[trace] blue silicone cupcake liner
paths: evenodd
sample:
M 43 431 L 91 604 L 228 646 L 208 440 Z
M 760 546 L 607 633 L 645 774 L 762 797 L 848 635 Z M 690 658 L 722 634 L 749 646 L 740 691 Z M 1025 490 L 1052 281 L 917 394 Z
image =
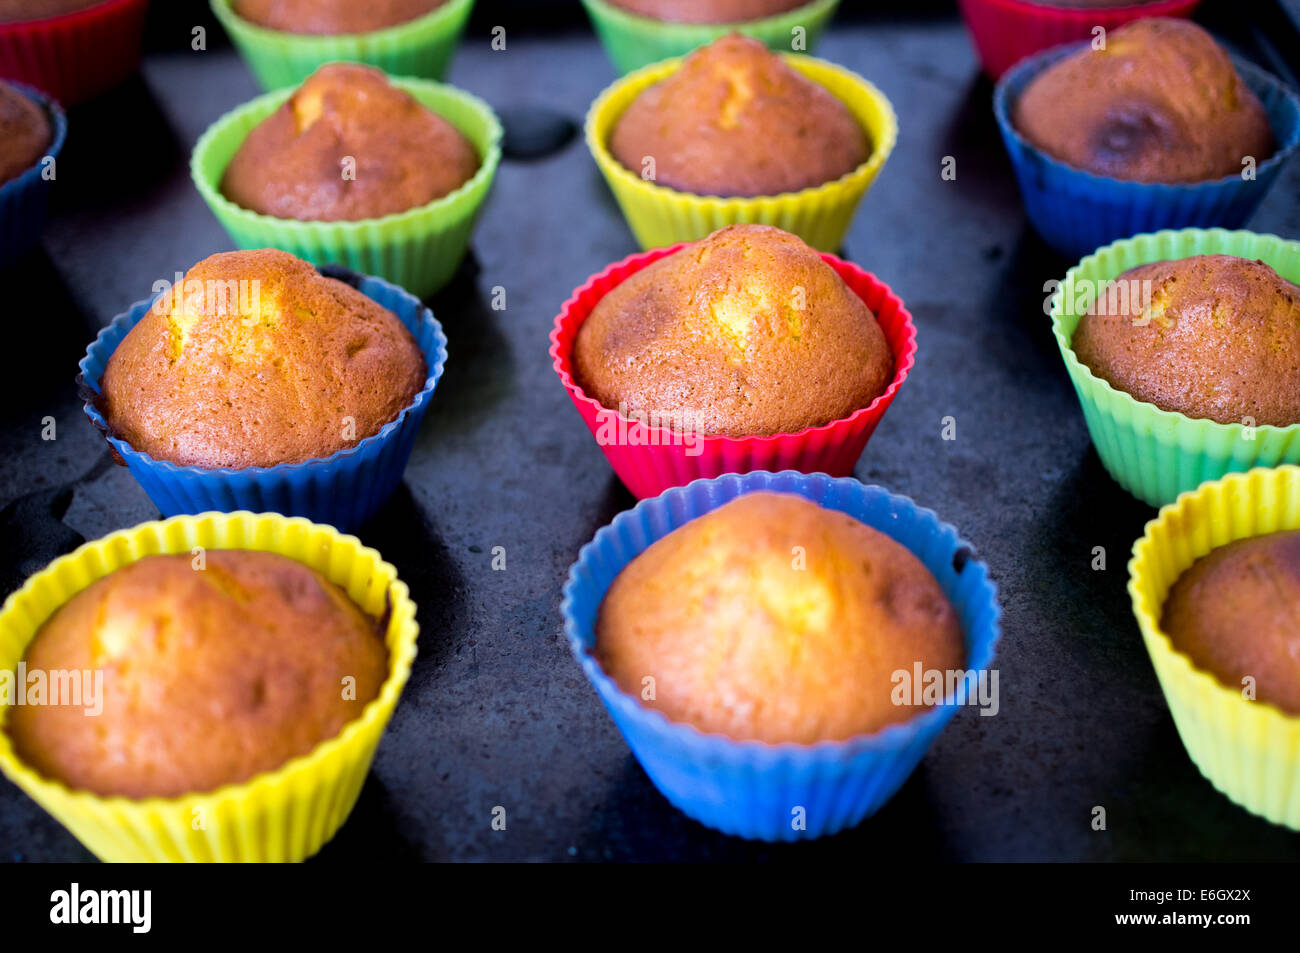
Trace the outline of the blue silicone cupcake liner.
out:
M 1095 175 L 1066 165 L 1026 141 L 1013 127 L 1010 117 L 1013 105 L 1032 80 L 1059 60 L 1088 46 L 1087 42 L 1057 47 L 1026 59 L 1002 76 L 994 93 L 994 112 L 1017 177 L 1027 216 L 1043 239 L 1064 257 L 1077 259 L 1110 242 L 1140 233 L 1187 227 L 1239 227 L 1250 217 L 1300 142 L 1300 100 L 1276 78 L 1246 62 L 1233 60 L 1243 80 L 1257 95 L 1267 113 L 1278 151 L 1255 167 L 1255 179 L 1247 181 L 1237 174 L 1206 182 L 1178 184 L 1138 183 Z
M 165 517 L 211 511 L 276 512 L 334 526 L 342 531 L 354 531 L 374 515 L 399 484 L 431 396 L 445 366 L 447 341 L 440 323 L 418 299 L 401 288 L 377 278 L 360 276 L 339 267 L 321 267 L 321 273 L 347 281 L 368 297 L 395 313 L 411 332 L 424 356 L 428 374 L 424 386 L 408 407 L 376 433 L 330 456 L 297 463 L 238 469 L 183 466 L 154 458 L 113 435 L 103 415 L 90 399 L 84 410 Z M 152 299 L 136 303 L 101 332 L 80 363 L 82 385 L 97 395 L 107 362 L 119 343 L 151 307 Z
M 908 778 L 932 742 L 967 698 L 968 684 L 963 680 L 951 701 L 875 733 L 835 742 L 771 744 L 735 740 L 672 721 L 625 692 L 603 671 L 593 654 L 597 611 L 612 581 L 632 559 L 669 532 L 739 496 L 763 490 L 798 494 L 828 508 L 842 511 L 885 533 L 912 551 L 933 574 L 958 614 L 966 640 L 970 677 L 989 668 L 1000 633 L 997 591 L 984 565 L 952 526 L 941 522 L 933 512 L 881 488 L 823 474 L 755 471 L 696 481 L 641 502 L 602 529 L 582 548 L 564 586 L 561 610 L 572 651 L 651 781 L 676 807 L 703 824 L 729 834 L 768 841 L 791 841 L 821 837 L 852 827 L 881 807 Z M 796 807 L 804 809 L 804 830 L 792 824 Z
M 54 182 L 43 177 L 43 162 L 39 162 L 17 177 L 0 186 L 0 269 L 5 269 L 17 262 L 32 248 L 39 243 L 48 214 L 49 191 Z M 9 81 L 11 85 L 40 105 L 45 111 L 52 125 L 53 138 L 44 156 L 57 158 L 66 139 L 67 123 L 65 113 L 56 101 L 39 91 L 23 84 Z

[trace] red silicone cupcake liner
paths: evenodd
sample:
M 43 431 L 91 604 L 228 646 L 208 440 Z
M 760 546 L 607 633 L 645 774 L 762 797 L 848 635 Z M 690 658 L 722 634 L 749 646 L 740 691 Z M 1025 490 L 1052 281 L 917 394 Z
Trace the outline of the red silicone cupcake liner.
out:
M 1099 26 L 1109 31 L 1140 18 L 1157 16 L 1170 17 L 1189 17 L 1201 0 L 1163 0 L 1112 7 L 1064 7 L 1026 0 L 959 0 L 959 4 L 985 71 L 995 79 L 1022 58 L 1049 47 L 1092 37 L 1094 28 Z
M 67 107 L 85 101 L 119 84 L 134 72 L 139 64 L 145 20 L 149 0 L 107 0 L 87 9 L 49 18 L 0 24 L 0 78 L 16 80 L 41 89 Z
M 654 497 L 667 488 L 726 473 L 743 473 L 755 470 L 821 472 L 836 476 L 850 476 L 869 439 L 915 362 L 916 334 L 912 316 L 887 285 L 857 266 L 825 252 L 821 256 L 875 315 L 893 355 L 895 374 L 887 389 L 870 404 L 849 416 L 794 433 L 752 437 L 704 436 L 687 443 L 669 428 L 648 425 L 604 407 L 578 387 L 571 374 L 572 345 L 579 328 L 603 296 L 635 272 L 691 244 L 685 243 L 629 256 L 589 279 L 565 302 L 550 335 L 553 365 L 576 408 L 622 482 L 638 498 Z M 616 440 L 603 440 L 599 435 L 613 429 Z

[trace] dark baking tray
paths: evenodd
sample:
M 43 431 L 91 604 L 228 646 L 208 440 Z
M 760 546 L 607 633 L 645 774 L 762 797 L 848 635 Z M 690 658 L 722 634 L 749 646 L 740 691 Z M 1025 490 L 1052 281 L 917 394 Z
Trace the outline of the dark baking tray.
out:
M 637 248 L 579 136 L 546 158 L 504 162 L 474 240 L 474 258 L 432 303 L 450 338 L 450 358 L 400 492 L 361 536 L 396 564 L 420 606 L 420 654 L 354 814 L 318 862 L 408 859 L 736 860 L 887 852 L 915 860 L 1105 860 L 1296 859 L 1300 838 L 1234 806 L 1201 777 L 1180 743 L 1128 607 L 1126 559 L 1152 510 L 1120 491 L 1099 465 L 1042 310 L 1043 286 L 1069 267 L 1029 232 L 967 35 L 950 4 L 894 4 L 896 12 L 855 13 L 849 1 L 818 51 L 874 80 L 892 100 L 902 122 L 898 146 L 857 216 L 843 252 L 893 285 L 918 322 L 918 364 L 857 466 L 857 477 L 909 495 L 961 529 L 992 567 L 1005 608 L 999 715 L 960 712 L 895 799 L 856 830 L 812 844 L 774 847 L 719 836 L 680 815 L 649 784 L 570 655 L 557 611 L 560 585 L 581 544 L 633 500 L 613 476 L 554 375 L 546 338 L 561 301 L 589 275 Z M 158 515 L 85 418 L 73 389 L 77 360 L 96 331 L 155 285 L 230 243 L 189 183 L 188 150 L 209 123 L 259 90 L 199 4 L 157 3 L 143 73 L 107 98 L 76 110 L 59 174 L 57 207 L 41 251 L 5 278 L 0 487 L 0 578 L 6 591 L 72 544 Z M 553 110 L 576 121 L 615 74 L 575 4 L 486 4 L 481 5 L 449 77 L 515 119 Z M 1208 1 L 1199 17 L 1241 54 L 1295 80 L 1296 36 L 1283 30 L 1281 6 Z M 41 861 L 90 859 L 73 837 L 6 781 L 0 784 L 0 859 Z M 1291 163 L 1251 227 L 1300 238 L 1300 163 Z M 191 27 L 208 24 L 209 49 L 189 49 Z M 490 28 L 507 26 L 507 51 L 489 49 Z M 491 288 L 506 288 L 507 310 L 491 310 Z M 943 417 L 956 417 L 957 440 L 940 439 Z M 1092 830 L 1093 807 L 1106 807 L 1108 830 Z M 956 157 L 956 181 L 940 178 L 943 157 Z M 507 830 L 492 830 L 492 809 L 507 808 Z M 494 546 L 506 547 L 506 571 L 491 569 Z M 57 440 L 41 440 L 45 417 L 56 419 Z M 1091 569 L 1095 546 L 1106 549 L 1106 570 Z

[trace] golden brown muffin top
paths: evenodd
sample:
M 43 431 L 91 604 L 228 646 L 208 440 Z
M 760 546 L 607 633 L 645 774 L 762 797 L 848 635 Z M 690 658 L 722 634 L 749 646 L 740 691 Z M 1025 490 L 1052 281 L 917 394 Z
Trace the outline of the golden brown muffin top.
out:
M 13 22 L 49 18 L 83 10 L 100 4 L 105 0 L 0 0 L 0 23 Z
M 426 108 L 407 92 L 391 85 L 382 71 L 362 65 L 337 63 L 320 67 L 279 109 L 251 131 L 222 176 L 221 191 L 231 201 L 244 208 L 278 218 L 317 221 L 373 219 L 423 206 L 457 189 L 476 174 L 481 162 L 472 144 L 451 123 Z
M 40 105 L 11 84 L 0 81 L 0 186 L 19 176 L 37 163 L 53 141 L 53 130 L 51 122 L 44 109 Z
M 647 159 L 653 159 L 653 182 L 676 190 L 701 195 L 754 197 L 800 191 L 841 178 L 868 160 L 872 148 L 866 133 L 846 106 L 826 89 L 809 80 L 758 41 L 732 33 L 690 54 L 676 71 L 639 94 L 616 123 L 609 142 L 610 153 L 631 172 L 646 176 Z
M 161 296 L 116 348 L 103 374 L 101 408 L 112 431 L 136 450 L 177 464 L 207 467 L 262 467 L 326 457 L 373 435 L 411 403 L 426 381 L 425 361 L 413 337 L 397 316 L 345 283 L 320 275 L 313 266 L 282 251 L 268 249 L 215 254 L 194 266 L 179 286 Z
M 809 743 L 850 738 L 914 716 L 921 706 L 895 704 L 893 672 L 915 669 L 953 671 L 966 668 L 964 641 L 957 615 L 928 569 L 904 546 L 854 518 L 793 495 L 763 492 L 744 495 L 661 538 L 630 562 L 614 580 L 597 614 L 595 657 L 619 687 L 672 720 L 738 740 Z
M 1293 530 L 1234 541 L 1197 560 L 1172 586 L 1162 611 L 1161 627 L 1177 650 L 1187 655 L 1195 666 L 1214 675 L 1226 686 L 1239 692 L 1248 686 L 1242 679 L 1253 678 L 1254 699 L 1272 704 L 1293 715 L 1300 715 L 1300 531 Z
M 1285 426 L 1300 422 L 1300 289 L 1264 263 L 1226 255 L 1208 255 L 1142 265 L 1124 272 L 1116 281 L 1116 292 L 1104 291 L 1080 320 L 1070 345 L 1079 359 L 1097 376 L 1140 401 L 1196 418 L 1207 418 L 1220 423 Z
M 676 429 L 707 435 L 750 436 L 794 432 L 845 417 L 868 405 L 886 389 L 894 374 L 892 352 L 872 313 L 827 263 L 798 237 L 769 226 L 731 225 L 637 272 L 604 296 L 578 330 L 573 349 L 573 377 L 586 394 L 608 408 L 674 415 L 683 421 Z
M 636 15 L 667 22 L 718 24 L 739 23 L 769 17 L 808 5 L 812 0 L 608 0 L 613 5 Z
M 329 35 L 363 33 L 398 25 L 421 17 L 444 4 L 447 0 L 234 0 L 233 7 L 235 13 L 246 20 L 269 29 L 301 34 Z
M 1145 18 L 1109 33 L 1105 50 L 1084 49 L 1051 66 L 1034 79 L 1012 107 L 1012 124 L 1029 142 L 1068 165 L 1098 175 L 1138 182 L 1199 182 L 1242 173 L 1244 156 L 1263 163 L 1276 149 L 1266 112 L 1255 95 L 1239 76 L 1229 56 L 1204 29 L 1184 19 Z
M 100 579 L 68 600 L 41 628 L 24 655 L 28 672 L 80 672 L 85 686 L 101 671 L 100 713 L 90 715 L 85 704 L 11 707 L 7 729 L 19 758 L 43 776 L 102 796 L 165 797 L 208 791 L 276 769 L 339 734 L 379 692 L 387 673 L 387 653 L 377 621 L 366 615 L 339 589 L 308 567 L 286 557 L 264 552 L 209 550 L 201 570 L 190 554 L 148 556 Z

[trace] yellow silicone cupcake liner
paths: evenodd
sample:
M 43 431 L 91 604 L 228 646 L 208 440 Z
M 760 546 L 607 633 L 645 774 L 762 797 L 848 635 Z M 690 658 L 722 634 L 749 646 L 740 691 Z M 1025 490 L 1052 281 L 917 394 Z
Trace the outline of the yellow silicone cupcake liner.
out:
M 873 151 L 866 162 L 840 179 L 798 192 L 751 198 L 727 198 L 688 194 L 644 180 L 613 157 L 607 146 L 614 125 L 640 92 L 679 69 L 681 58 L 654 63 L 617 81 L 601 93 L 590 108 L 586 121 L 586 138 L 589 149 L 614 194 L 640 246 L 647 249 L 698 240 L 729 224 L 767 224 L 792 232 L 817 249 L 831 253 L 839 249 L 859 203 L 893 149 L 897 138 L 897 119 L 889 100 L 872 84 L 851 71 L 819 59 L 796 54 L 781 54 L 790 66 L 840 99 L 869 134 Z
M 1276 823 L 1300 831 L 1300 718 L 1265 702 L 1246 700 L 1240 687 L 1226 685 L 1209 673 L 1194 666 L 1159 627 L 1164 602 L 1171 586 L 1198 558 L 1231 541 L 1300 527 L 1300 467 L 1286 466 L 1273 469 L 1259 468 L 1207 483 L 1163 507 L 1134 546 L 1129 586 L 1135 616 L 1181 738 L 1192 760 L 1218 790 L 1245 808 Z
M 6 732 L 7 707 L 0 707 L 0 770 L 76 836 L 89 849 L 104 861 L 299 861 L 313 854 L 334 835 L 352 810 L 367 774 L 377 745 L 407 680 L 416 651 L 416 608 L 405 585 L 378 552 L 328 526 L 278 514 L 206 513 L 146 523 L 86 544 L 30 578 L 0 608 L 0 670 L 14 670 L 41 625 L 76 593 L 112 571 L 149 555 L 221 548 L 274 552 L 305 563 L 342 588 L 357 605 L 377 619 L 388 615 L 386 635 L 390 670 L 378 696 L 340 734 L 272 772 L 209 792 L 172 798 L 133 799 L 97 796 L 42 777 L 17 758 Z

